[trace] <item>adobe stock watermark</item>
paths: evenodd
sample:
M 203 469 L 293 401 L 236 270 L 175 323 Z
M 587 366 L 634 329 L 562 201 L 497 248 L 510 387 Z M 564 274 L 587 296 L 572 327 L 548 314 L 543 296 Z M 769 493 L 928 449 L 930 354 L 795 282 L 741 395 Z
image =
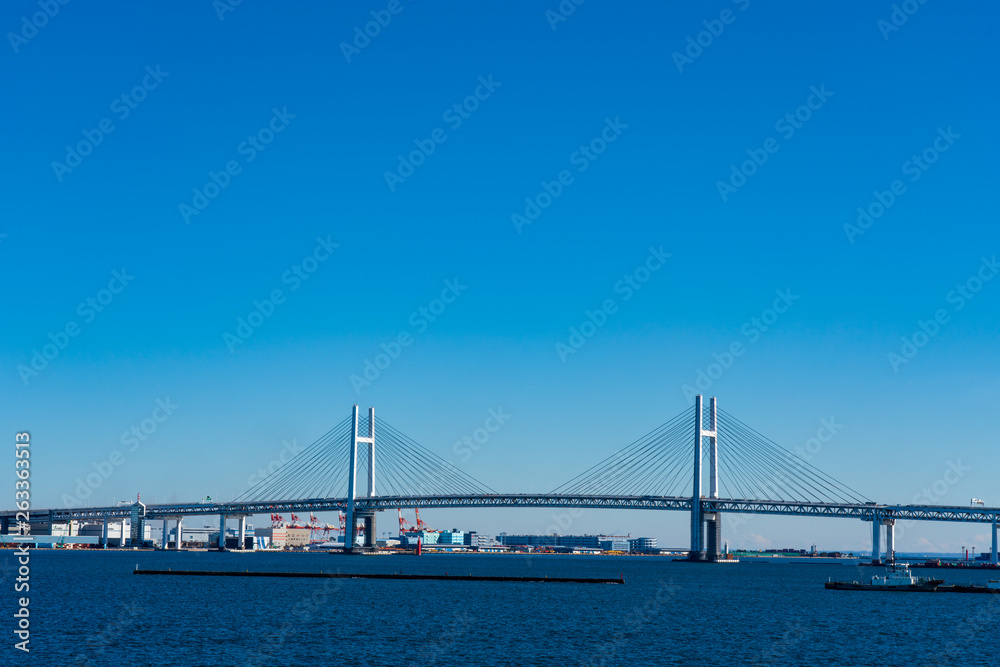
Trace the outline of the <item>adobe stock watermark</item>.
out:
M 370 359 L 365 357 L 361 374 L 350 374 L 349 380 L 356 394 L 360 395 L 363 388 L 368 387 L 399 358 L 403 350 L 412 344 L 415 336 L 421 334 L 447 310 L 449 305 L 454 303 L 469 286 L 460 283 L 457 278 L 444 280 L 444 287 L 437 298 L 432 299 L 426 306 L 422 306 L 410 314 L 408 321 L 412 329 L 400 331 L 395 338 L 388 343 L 380 343 L 380 351 Z
M 995 642 L 995 633 L 997 622 L 1000 617 L 1000 596 L 989 595 L 989 602 L 981 605 L 975 611 L 955 624 L 954 631 L 949 633 L 950 640 L 939 652 L 928 655 L 927 665 L 939 666 L 956 664 L 965 665 L 975 661 L 970 655 L 969 648 L 973 641 L 984 637 L 991 642 Z
M 30 18 L 22 15 L 19 33 L 8 32 L 8 39 L 15 54 L 19 53 L 21 47 L 37 35 L 39 30 L 45 27 L 60 11 L 60 7 L 68 4 L 71 0 L 40 0 L 36 3 L 41 10 L 32 14 Z
M 504 413 L 502 406 L 495 409 L 487 409 L 487 417 L 482 426 L 474 429 L 471 435 L 467 435 L 453 445 L 452 452 L 464 462 L 470 460 L 474 452 L 478 452 L 482 446 L 486 444 L 492 435 L 498 431 L 512 416 Z
M 244 319 L 243 315 L 236 318 L 236 326 L 233 333 L 227 331 L 222 334 L 224 342 L 231 353 L 235 352 L 236 347 L 246 342 L 263 323 L 274 314 L 278 306 L 283 305 L 288 297 L 283 289 L 276 288 L 270 291 L 267 299 L 253 301 L 253 307 Z M 294 264 L 281 275 L 281 283 L 289 286 L 288 293 L 295 292 L 329 259 L 340 244 L 331 242 L 331 236 L 327 235 L 325 239 L 321 236 L 316 238 L 317 246 L 299 262 Z
M 849 242 L 854 245 L 856 239 L 870 229 L 894 204 L 898 198 L 907 192 L 907 187 L 901 179 L 894 179 L 886 191 L 874 190 L 874 200 L 864 207 L 858 206 L 856 223 L 844 223 L 843 228 Z M 938 136 L 919 154 L 915 154 L 900 167 L 903 175 L 909 176 L 909 182 L 916 182 L 939 158 L 942 154 L 950 149 L 961 135 L 954 133 L 950 125 L 947 129 L 937 128 Z
M 575 178 L 569 169 L 562 169 L 551 182 L 541 181 L 541 190 L 533 197 L 528 197 L 524 199 L 526 205 L 521 213 L 514 212 L 510 217 L 516 231 L 521 234 L 524 227 L 532 224 L 557 199 L 563 194 L 564 189 L 575 182 Z M 617 115 L 613 121 L 609 118 L 605 117 L 605 125 L 598 135 L 585 144 L 581 144 L 568 158 L 570 165 L 576 168 L 577 173 L 583 173 L 629 126 L 621 121 Z
M 902 343 L 898 352 L 894 351 L 887 353 L 887 360 L 894 373 L 898 373 L 901 367 L 909 363 L 940 331 L 941 327 L 951 322 L 951 315 L 946 308 L 937 308 L 930 320 L 917 320 L 917 327 L 912 334 L 902 337 Z M 954 312 L 960 312 L 1000 271 L 995 253 L 991 258 L 982 257 L 980 266 L 976 272 L 962 283 L 958 283 L 945 297 L 948 304 L 952 304 Z
M 638 634 L 652 619 L 662 617 L 664 605 L 677 596 L 681 589 L 673 583 L 673 577 L 666 581 L 659 579 L 656 591 L 642 603 L 629 610 L 623 617 L 624 629 L 616 632 L 598 646 L 589 660 L 579 664 L 591 667 L 605 667 L 609 665 L 627 664 L 629 662 L 618 655 L 623 647 L 627 645 L 630 639 Z
M 816 435 L 806 440 L 806 442 L 797 446 L 793 451 L 797 457 L 806 462 L 811 461 L 822 449 L 825 444 L 829 443 L 840 430 L 844 428 L 844 424 L 837 424 L 835 417 L 828 418 L 820 418 L 820 426 L 817 430 Z
M 235 11 L 235 8 L 242 4 L 243 0 L 213 0 L 212 6 L 221 22 L 225 20 L 226 14 Z
M 785 621 L 785 631 L 757 653 L 751 662 L 752 667 L 769 667 L 780 664 L 792 664 L 796 662 L 793 652 L 810 634 L 800 622 Z
M 453 620 L 447 629 L 434 641 L 423 645 L 420 652 L 421 662 L 430 665 L 436 664 L 441 658 L 446 657 L 446 662 L 452 663 L 451 657 L 454 647 L 478 619 L 467 611 L 455 612 L 453 614 Z
M 201 188 L 193 187 L 193 196 L 190 204 L 182 201 L 179 205 L 179 212 L 186 225 L 190 223 L 192 216 L 199 216 L 220 193 L 229 186 L 233 178 L 241 174 L 244 167 L 238 159 L 230 159 L 218 172 L 208 171 L 208 180 Z M 282 132 L 297 115 L 289 113 L 286 106 L 279 111 L 276 107 L 272 108 L 272 115 L 268 122 L 255 133 L 250 135 L 236 147 L 237 154 L 244 157 L 244 163 L 249 164 L 274 141 L 276 135 Z
M 69 174 L 82 164 L 84 158 L 92 154 L 95 148 L 101 144 L 108 135 L 115 131 L 116 126 L 111 117 L 105 117 L 99 121 L 94 129 L 85 129 L 81 131 L 83 138 L 74 145 L 65 145 L 66 154 L 63 162 L 53 161 L 51 165 L 58 182 L 62 183 L 65 175 Z M 162 72 L 158 63 L 154 69 L 150 65 L 145 68 L 146 74 L 138 84 L 112 101 L 110 105 L 110 110 L 120 122 L 126 120 L 142 101 L 169 76 L 169 72 Z
M 910 17 L 917 13 L 921 6 L 925 4 L 928 0 L 905 0 L 902 2 L 891 6 L 892 11 L 889 16 L 888 20 L 880 19 L 877 21 L 876 26 L 883 37 L 884 41 L 888 41 L 891 34 L 898 32 L 901 27 L 907 23 Z
M 15 525 L 10 527 L 15 535 L 31 536 L 30 513 L 32 504 L 31 491 L 31 438 L 29 430 L 14 433 L 15 464 L 14 469 L 14 507 L 16 511 L 14 517 Z M 15 649 L 30 653 L 30 597 L 19 597 L 17 601 L 17 610 L 13 615 L 15 628 L 12 633 L 22 641 L 13 643 Z M 17 575 L 13 589 L 16 593 L 30 593 L 31 576 L 29 544 L 22 542 L 11 556 L 11 562 L 17 556 Z M 3 560 L 7 561 L 6 555 Z
M 347 63 L 351 63 L 353 57 L 360 54 L 363 50 L 369 46 L 372 40 L 381 34 L 382 30 L 392 22 L 393 16 L 399 15 L 405 8 L 400 0 L 390 0 L 387 4 L 385 9 L 369 11 L 373 19 L 362 26 L 355 26 L 351 43 L 341 41 L 339 47 Z
M 942 502 L 950 492 L 953 486 L 959 483 L 966 473 L 973 470 L 973 466 L 963 465 L 961 459 L 947 461 L 945 469 L 941 476 L 912 497 L 911 505 L 938 505 L 947 504 Z M 895 538 L 899 538 L 910 528 L 917 524 L 917 520 L 895 520 Z
M 739 332 L 743 338 L 737 338 L 721 353 L 713 353 L 713 361 L 703 368 L 697 370 L 694 385 L 684 384 L 681 388 L 689 404 L 694 404 L 695 395 L 709 390 L 734 364 L 736 360 L 745 354 L 749 346 L 757 342 L 778 320 L 780 316 L 788 311 L 800 297 L 791 293 L 790 288 L 776 290 L 776 297 L 770 307 L 764 309 L 759 316 L 752 317 L 740 327 Z
M 809 438 L 803 443 L 798 444 L 792 451 L 793 455 L 802 461 L 807 463 L 811 461 L 818 455 L 825 445 L 832 441 L 845 426 L 836 422 L 835 416 L 828 419 L 822 417 L 815 436 Z M 750 523 L 746 515 L 723 513 L 723 520 L 726 531 L 735 530 Z M 766 476 L 766 482 L 768 486 L 772 482 L 786 483 L 789 479 L 782 470 L 768 470 Z
M 706 29 L 699 32 L 693 37 L 689 35 L 686 40 L 687 45 L 683 53 L 676 51 L 672 54 L 673 61 L 679 73 L 683 73 L 685 66 L 691 64 L 703 54 L 723 33 L 726 26 L 734 23 L 738 14 L 727 8 L 722 10 L 716 19 L 706 20 L 701 23 Z M 733 4 L 737 5 L 740 11 L 744 11 L 750 6 L 750 0 L 731 0 Z
M 556 354 L 564 365 L 569 355 L 574 354 L 606 324 L 610 316 L 618 312 L 619 304 L 614 298 L 607 298 L 594 311 L 586 310 L 584 314 L 585 318 L 580 324 L 570 327 L 567 342 L 558 341 L 555 346 Z M 617 281 L 613 286 L 614 293 L 622 295 L 622 303 L 628 302 L 651 278 L 653 274 L 661 269 L 673 254 L 664 252 L 662 245 L 657 248 L 650 246 L 648 255 L 643 263 Z
M 73 496 L 64 493 L 61 500 L 66 509 L 83 503 L 113 475 L 116 470 L 126 462 L 126 453 L 134 453 L 171 417 L 180 406 L 167 397 L 163 399 L 156 399 L 154 408 L 148 417 L 121 434 L 120 443 L 128 449 L 124 451 L 118 449 L 112 450 L 106 459 L 91 462 L 94 472 L 88 473 L 85 477 L 76 479 L 77 484 Z
M 40 350 L 35 348 L 31 349 L 31 357 L 28 367 L 21 363 L 16 368 L 22 383 L 26 386 L 43 371 L 66 349 L 71 340 L 82 332 L 82 325 L 75 319 L 66 322 L 62 329 L 46 335 L 50 342 L 43 345 Z M 83 325 L 92 323 L 135 278 L 124 267 L 120 270 L 113 270 L 106 287 L 99 290 L 95 295 L 88 297 L 77 305 L 75 312 L 82 320 Z
M 117 648 L 123 637 L 127 637 L 134 627 L 137 619 L 141 618 L 149 611 L 142 608 L 135 599 L 128 602 L 119 602 L 120 611 L 113 616 L 114 620 L 96 633 L 90 633 L 71 649 L 80 651 L 72 662 L 68 663 L 74 667 L 89 667 L 93 665 L 115 663 L 119 659 L 111 659 L 108 653 L 117 654 Z
M 246 485 L 252 487 L 267 477 L 293 458 L 293 457 L 306 448 L 297 444 L 297 439 L 293 438 L 290 442 L 286 440 L 282 441 L 282 448 L 277 457 L 269 462 L 266 467 L 259 468 L 247 478 Z
M 727 200 L 749 181 L 768 160 L 770 156 L 778 152 L 782 147 L 774 137 L 770 137 L 763 142 L 762 148 L 750 148 L 745 151 L 749 159 L 742 161 L 739 166 L 731 164 L 730 176 L 727 181 L 720 180 L 715 183 L 723 203 Z M 790 140 L 812 117 L 814 112 L 819 111 L 834 94 L 826 89 L 823 83 L 818 87 L 810 86 L 810 93 L 803 104 L 777 120 L 774 126 L 775 131 L 780 133 L 784 140 Z
M 275 656 L 279 654 L 279 650 L 289 636 L 301 641 L 297 635 L 303 627 L 307 627 L 317 610 L 324 614 L 332 601 L 340 598 L 344 584 L 344 578 L 326 578 L 321 585 L 317 584 L 308 588 L 308 593 L 304 596 L 282 616 L 283 621 L 276 631 L 267 633 L 256 645 L 252 656 L 248 656 L 240 663 L 248 665 L 273 665 L 276 661 Z M 339 566 L 334 572 L 341 574 Z
M 561 0 L 555 10 L 548 9 L 544 13 L 544 17 L 554 32 L 560 23 L 565 22 L 576 10 L 576 8 L 583 4 L 587 0 Z
M 404 183 L 436 150 L 437 146 L 447 141 L 448 136 L 443 128 L 439 127 L 431 131 L 428 138 L 422 139 L 418 138 L 413 141 L 416 148 L 405 156 L 401 154 L 397 155 L 398 163 L 394 171 L 384 171 L 384 177 L 391 192 L 395 192 L 397 185 Z M 481 103 L 489 99 L 502 82 L 493 81 L 493 74 L 485 76 L 478 76 L 478 84 L 470 95 L 446 109 L 442 114 L 442 120 L 448 124 L 452 131 L 458 130 L 467 119 L 479 108 Z

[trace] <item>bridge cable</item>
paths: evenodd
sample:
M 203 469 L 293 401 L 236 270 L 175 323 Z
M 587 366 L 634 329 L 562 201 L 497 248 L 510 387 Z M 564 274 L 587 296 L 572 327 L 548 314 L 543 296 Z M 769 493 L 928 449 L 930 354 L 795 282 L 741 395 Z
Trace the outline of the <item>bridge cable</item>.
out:
M 750 449 L 788 473 L 787 482 L 799 486 L 799 493 L 807 489 L 806 498 L 810 501 L 808 490 L 818 494 L 822 498 L 835 503 L 858 503 L 868 500 L 856 491 L 824 473 L 775 443 L 727 413 L 723 413 L 727 431 L 736 436 Z
M 658 445 L 663 435 L 686 421 L 694 422 L 689 410 L 685 410 L 664 424 L 655 428 L 640 438 L 589 468 L 553 490 L 552 494 L 575 495 L 599 495 L 600 491 L 607 491 L 608 483 L 618 479 L 630 471 L 630 466 L 641 459 Z

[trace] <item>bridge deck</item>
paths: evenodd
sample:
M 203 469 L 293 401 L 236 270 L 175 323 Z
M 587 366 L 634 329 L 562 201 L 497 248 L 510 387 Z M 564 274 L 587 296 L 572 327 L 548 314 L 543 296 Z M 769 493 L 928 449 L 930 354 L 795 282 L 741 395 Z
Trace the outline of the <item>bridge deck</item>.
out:
M 492 494 L 460 496 L 380 496 L 356 499 L 356 510 L 392 510 L 398 508 L 418 508 L 503 507 L 511 508 L 550 507 L 690 511 L 693 505 L 691 497 L 647 496 L 608 496 L 545 494 Z M 701 499 L 701 512 L 812 516 L 850 518 L 871 521 L 876 513 L 882 519 L 991 523 L 1000 521 L 1000 508 L 982 507 L 918 505 L 843 504 L 743 499 Z M 236 515 L 264 514 L 298 511 L 336 511 L 346 509 L 346 498 L 317 498 L 308 500 L 229 503 L 204 503 L 148 505 L 145 512 L 148 519 L 174 518 L 181 516 Z M 94 519 L 122 519 L 131 516 L 131 506 L 31 510 L 32 521 L 46 520 L 59 521 Z M 11 524 L 15 518 L 15 510 L 0 511 L 0 517 Z

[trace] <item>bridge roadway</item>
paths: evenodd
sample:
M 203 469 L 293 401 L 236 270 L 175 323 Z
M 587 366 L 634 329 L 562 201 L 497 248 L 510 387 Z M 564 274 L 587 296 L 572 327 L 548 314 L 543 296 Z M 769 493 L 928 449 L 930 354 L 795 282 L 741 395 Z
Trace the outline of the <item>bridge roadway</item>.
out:
M 905 520 L 992 523 L 1000 522 L 1000 508 L 988 507 L 917 505 L 845 504 L 739 499 L 703 498 L 701 502 L 701 513 L 722 513 L 813 516 L 851 518 L 867 521 Z M 630 509 L 692 511 L 692 497 L 567 495 L 559 494 L 491 494 L 487 495 L 380 496 L 356 498 L 356 511 L 377 511 L 401 508 L 430 508 L 485 507 Z M 319 498 L 307 500 L 230 503 L 202 503 L 146 505 L 146 519 L 157 519 L 193 516 L 225 515 L 232 516 L 307 511 L 344 511 L 347 506 L 347 498 Z M 131 516 L 132 505 L 110 507 L 72 508 L 31 510 L 31 520 L 61 522 L 91 519 L 121 519 Z M 15 510 L 3 510 L 0 514 L 4 527 L 15 524 Z

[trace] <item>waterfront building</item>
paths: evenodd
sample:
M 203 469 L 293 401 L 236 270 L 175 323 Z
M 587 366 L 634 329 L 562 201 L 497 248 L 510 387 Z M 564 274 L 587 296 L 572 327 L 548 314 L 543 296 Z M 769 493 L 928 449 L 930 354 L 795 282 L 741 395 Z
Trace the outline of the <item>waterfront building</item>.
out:
M 558 546 L 557 536 L 553 535 L 509 535 L 505 533 L 501 533 L 496 539 L 501 544 L 507 546 L 528 546 L 535 547 Z
M 629 553 L 631 540 L 611 539 L 613 540 L 603 540 L 599 542 L 599 548 L 604 551 L 612 551 Z
M 629 539 L 629 551 L 635 553 L 645 553 L 658 552 L 657 539 L 648 537 L 638 537 L 640 538 Z
M 285 547 L 287 537 L 286 528 L 257 528 L 254 533 L 255 541 L 255 548 L 260 549 L 281 549 Z
M 285 546 L 290 548 L 301 547 L 309 547 L 311 530 L 308 528 L 300 528 L 288 527 L 284 529 L 286 534 Z
M 479 534 L 475 532 L 466 532 L 464 538 L 465 545 L 475 548 L 480 549 L 487 547 L 501 546 L 493 537 L 486 535 Z
M 103 535 L 104 526 L 103 521 L 88 523 L 53 524 L 51 535 L 58 536 L 78 536 L 97 537 L 99 542 Z M 108 520 L 108 545 L 116 547 L 131 545 L 131 528 L 130 521 Z M 143 528 L 143 542 L 150 542 L 153 538 L 151 525 L 144 523 Z
M 630 536 L 582 535 L 509 535 L 502 533 L 495 538 L 500 543 L 506 546 L 556 547 L 596 549 L 602 549 L 601 542 L 624 543 L 625 549 L 614 549 L 627 551 Z
M 400 535 L 400 540 L 409 546 L 415 546 L 419 537 L 424 546 L 438 543 L 440 532 L 423 530 L 421 531 L 408 531 Z
M 451 530 L 453 531 L 444 531 L 438 534 L 437 544 L 457 545 L 461 545 L 465 544 L 464 536 L 463 532 L 456 529 Z

